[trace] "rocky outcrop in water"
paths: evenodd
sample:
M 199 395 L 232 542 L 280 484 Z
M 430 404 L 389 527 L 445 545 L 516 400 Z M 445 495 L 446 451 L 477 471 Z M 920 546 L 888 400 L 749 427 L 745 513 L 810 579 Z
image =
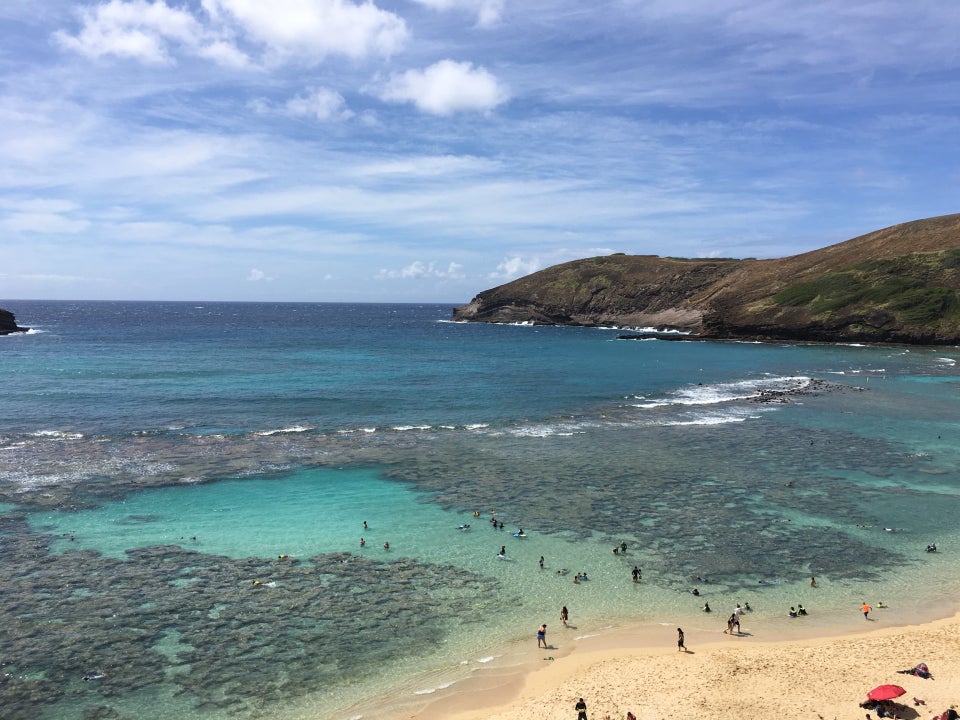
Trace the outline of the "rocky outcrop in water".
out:
M 958 214 L 905 223 L 804 254 L 778 259 L 682 259 L 618 254 L 584 259 L 555 266 L 480 293 L 470 303 L 453 309 L 453 319 L 462 321 L 619 327 L 685 331 L 705 339 L 732 339 L 849 342 L 891 342 L 917 344 L 960 344 L 960 218 Z
M 25 332 L 29 330 L 29 328 L 18 326 L 16 322 L 15 317 L 12 313 L 4 309 L 0 309 L 0 335 L 5 335 L 18 332 Z

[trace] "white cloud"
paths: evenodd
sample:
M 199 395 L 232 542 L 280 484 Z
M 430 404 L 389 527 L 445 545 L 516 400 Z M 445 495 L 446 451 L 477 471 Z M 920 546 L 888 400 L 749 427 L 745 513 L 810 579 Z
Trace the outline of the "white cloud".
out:
M 76 36 L 61 29 L 53 34 L 54 40 L 63 47 L 92 58 L 107 56 L 130 58 L 151 64 L 174 64 L 177 49 L 230 68 L 243 68 L 251 65 L 250 59 L 233 40 L 238 37 L 261 46 L 272 60 L 295 60 L 313 65 L 332 54 L 360 58 L 373 54 L 389 56 L 402 47 L 408 35 L 404 19 L 367 1 L 359 4 L 346 0 L 273 0 L 269 3 L 246 0 L 201 0 L 205 15 L 170 6 L 165 0 L 110 0 L 95 6 L 78 10 L 82 26 Z
M 391 55 L 400 49 L 408 37 L 404 20 L 395 14 L 381 9 L 368 0 L 360 4 L 344 0 L 274 0 L 267 2 L 252 0 L 203 0 L 203 7 L 213 20 L 233 21 L 251 39 L 264 45 L 268 51 L 282 59 L 293 57 L 306 62 L 319 62 L 329 55 L 342 55 L 359 58 L 372 54 Z
M 110 0 L 110 2 L 79 11 L 83 26 L 78 35 L 73 36 L 63 31 L 54 32 L 54 39 L 64 47 L 93 58 L 109 55 L 136 59 L 149 63 L 168 63 L 173 61 L 168 52 L 168 44 L 175 43 L 190 46 L 198 46 L 202 32 L 199 22 L 189 12 L 170 7 L 162 0 L 151 2 L 144 0 L 133 0 L 126 2 L 119 0 Z
M 539 270 L 542 266 L 539 258 L 524 258 L 517 256 L 512 256 L 505 259 L 499 263 L 495 272 L 490 273 L 487 277 L 494 280 L 510 280 L 530 274 Z
M 416 2 L 436 10 L 443 11 L 454 9 L 462 9 L 477 15 L 477 26 L 487 28 L 497 25 L 502 16 L 506 0 L 416 0 Z
M 313 117 L 320 121 L 339 120 L 349 119 L 353 114 L 346 106 L 344 98 L 337 92 L 328 88 L 317 88 L 304 95 L 295 96 L 286 103 L 286 112 L 290 115 L 297 117 Z
M 247 280 L 251 282 L 269 282 L 273 280 L 273 278 L 268 276 L 261 270 L 254 268 L 249 271 Z
M 217 40 L 199 49 L 198 53 L 200 56 L 213 61 L 217 64 L 229 68 L 242 69 L 250 66 L 250 59 L 232 43 L 221 40 Z
M 438 268 L 434 262 L 426 263 L 415 261 L 409 265 L 399 270 L 393 270 L 381 269 L 376 276 L 380 279 L 410 279 L 431 277 L 435 278 L 458 279 L 464 279 L 463 266 L 453 261 L 445 268 Z
M 455 62 L 446 58 L 422 70 L 409 70 L 399 75 L 393 75 L 381 92 L 380 98 L 389 102 L 412 102 L 423 112 L 444 116 L 463 111 L 489 111 L 508 99 L 509 93 L 492 74 L 482 67 L 475 67 L 470 62 Z
M 0 219 L 0 228 L 9 232 L 20 232 L 66 234 L 76 234 L 85 231 L 91 224 L 85 220 L 74 220 L 57 213 L 50 212 L 46 213 L 40 212 L 17 212 Z

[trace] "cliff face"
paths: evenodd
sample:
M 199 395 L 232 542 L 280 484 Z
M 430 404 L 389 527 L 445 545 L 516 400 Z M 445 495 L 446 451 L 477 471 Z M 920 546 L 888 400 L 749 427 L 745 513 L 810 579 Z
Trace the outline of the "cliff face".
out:
M 623 254 L 585 259 L 558 265 L 480 293 L 468 304 L 454 309 L 454 320 L 491 322 L 674 328 L 710 338 L 960 344 L 960 214 L 901 224 L 801 255 L 772 260 L 687 260 Z
M 25 332 L 29 330 L 29 328 L 19 327 L 16 323 L 14 315 L 10 312 L 0 308 L 0 335 L 5 335 L 17 332 Z

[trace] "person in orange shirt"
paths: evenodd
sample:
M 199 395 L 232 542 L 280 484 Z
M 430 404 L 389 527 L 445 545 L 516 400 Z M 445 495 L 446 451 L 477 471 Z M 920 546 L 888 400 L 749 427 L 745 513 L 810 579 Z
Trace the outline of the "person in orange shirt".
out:
M 871 610 L 871 606 L 865 602 L 864 602 L 861 607 L 861 611 L 862 611 L 865 618 L 869 620 L 869 619 L 868 615 Z

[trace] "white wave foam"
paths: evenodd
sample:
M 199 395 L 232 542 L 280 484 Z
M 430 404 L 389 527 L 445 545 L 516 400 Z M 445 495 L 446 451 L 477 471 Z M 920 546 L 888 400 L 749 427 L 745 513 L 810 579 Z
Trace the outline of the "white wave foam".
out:
M 476 423 L 474 424 L 469 424 L 464 427 L 468 430 L 477 430 L 489 428 L 489 424 L 485 423 Z
M 684 331 L 676 329 L 664 329 L 649 326 L 643 327 L 622 328 L 625 330 L 642 333 L 654 333 L 660 335 L 676 335 L 685 336 L 693 334 L 689 331 Z
M 430 430 L 432 426 L 426 425 L 403 425 L 399 426 L 394 426 L 390 428 L 393 431 L 401 432 L 412 431 L 423 431 Z
M 452 686 L 455 683 L 451 681 L 451 682 L 441 684 L 434 688 L 430 688 L 414 691 L 414 695 L 427 695 L 432 694 L 438 691 L 446 689 Z
M 35 437 L 45 437 L 63 439 L 81 439 L 85 436 L 82 433 L 54 430 L 41 430 L 29 434 Z
M 576 434 L 583 434 L 583 430 L 580 425 L 564 424 L 546 424 L 542 425 L 529 425 L 519 426 L 509 430 L 509 434 L 519 437 L 538 437 L 561 436 L 570 436 Z
M 255 434 L 259 436 L 271 436 L 277 434 L 299 433 L 306 432 L 315 429 L 310 426 L 292 426 L 290 427 L 273 430 L 262 431 Z
M 748 415 L 728 414 L 707 414 L 702 416 L 685 420 L 667 420 L 655 423 L 657 425 L 666 427 L 683 426 L 711 426 L 743 422 L 752 417 Z
M 943 364 L 954 365 L 956 364 L 956 360 L 952 358 L 942 357 L 938 357 L 940 358 L 936 358 L 936 361 Z
M 750 400 L 761 396 L 765 393 L 804 390 L 812 381 L 807 377 L 771 377 L 715 384 L 690 386 L 679 389 L 662 399 L 633 404 L 634 408 L 649 409 L 667 406 L 691 406 L 712 405 L 741 400 Z M 643 395 L 638 399 L 646 399 Z

